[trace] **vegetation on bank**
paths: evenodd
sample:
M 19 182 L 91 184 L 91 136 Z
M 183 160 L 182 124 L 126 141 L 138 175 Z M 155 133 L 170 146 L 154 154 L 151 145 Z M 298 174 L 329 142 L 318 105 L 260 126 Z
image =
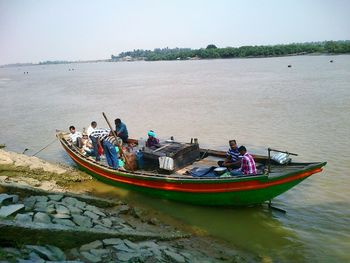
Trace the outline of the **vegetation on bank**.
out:
M 329 41 L 305 43 L 297 43 L 281 45 L 257 46 L 243 46 L 236 48 L 233 47 L 219 48 L 212 44 L 209 45 L 205 48 L 198 49 L 182 48 L 176 48 L 172 49 L 166 48 L 161 49 L 157 48 L 152 51 L 140 49 L 120 53 L 118 56 L 111 55 L 111 61 L 146 60 L 146 61 L 169 60 L 201 59 L 226 58 L 272 57 L 279 56 L 300 55 L 317 53 L 324 54 L 343 54 L 350 53 L 350 40 L 344 41 Z
M 350 40 L 345 40 L 341 41 L 335 41 L 313 42 L 287 44 L 260 46 L 242 46 L 237 48 L 233 47 L 219 48 L 212 44 L 209 45 L 205 48 L 196 49 L 186 48 L 157 48 L 153 50 L 147 50 L 139 49 L 131 51 L 123 52 L 116 56 L 112 54 L 110 59 L 80 61 L 67 61 L 61 60 L 49 61 L 45 61 L 37 63 L 19 63 L 3 65 L 0 65 L 0 68 L 5 67 L 15 67 L 26 66 L 66 64 L 79 63 L 105 62 L 122 61 L 132 61 L 143 60 L 148 61 L 171 60 L 205 59 L 226 58 L 239 58 L 262 57 L 271 57 L 315 54 L 350 54 Z
M 18 178 L 21 182 L 21 178 L 26 178 L 27 182 L 26 183 L 31 185 L 32 183 L 36 186 L 35 184 L 40 184 L 40 182 L 47 181 L 54 182 L 61 187 L 65 187 L 69 186 L 73 183 L 88 181 L 92 179 L 89 175 L 78 170 L 70 169 L 66 172 L 62 174 L 58 174 L 54 172 L 49 172 L 39 168 L 37 169 L 30 169 L 29 167 L 21 166 L 17 166 L 13 164 L 4 164 L 0 163 L 0 176 L 3 176 L 13 178 Z M 33 179 L 35 180 L 28 180 Z

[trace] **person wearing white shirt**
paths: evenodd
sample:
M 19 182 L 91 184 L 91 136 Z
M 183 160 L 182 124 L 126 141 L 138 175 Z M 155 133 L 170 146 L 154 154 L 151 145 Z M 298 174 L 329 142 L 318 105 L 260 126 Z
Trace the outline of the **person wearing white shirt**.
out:
M 98 149 L 100 144 L 102 148 L 102 145 L 99 143 L 104 140 L 103 139 L 109 135 L 110 131 L 110 129 L 97 128 L 90 134 L 89 138 L 91 139 L 94 151 L 95 157 L 96 157 L 96 161 L 100 161 L 100 155 Z
M 82 134 L 79 132 L 75 130 L 77 129 L 73 126 L 70 126 L 69 128 L 70 134 L 69 136 L 73 144 L 80 148 L 82 147 Z
M 97 126 L 97 122 L 96 121 L 92 121 L 90 126 L 88 127 L 87 132 L 88 137 L 90 137 L 91 133 L 95 130 Z

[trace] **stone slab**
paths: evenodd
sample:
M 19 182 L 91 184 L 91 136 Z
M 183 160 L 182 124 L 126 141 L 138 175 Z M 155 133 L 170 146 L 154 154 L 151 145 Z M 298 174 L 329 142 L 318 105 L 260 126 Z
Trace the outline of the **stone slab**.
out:
M 98 240 L 91 242 L 87 244 L 85 244 L 80 247 L 80 251 L 87 251 L 93 249 L 99 249 L 103 247 L 103 242 L 99 240 Z
M 64 196 L 59 194 L 52 194 L 54 195 L 49 195 L 47 196 L 50 200 L 58 202 L 61 201 Z
M 86 211 L 82 214 L 85 215 L 91 218 L 96 220 L 99 219 L 99 215 L 96 214 L 90 211 Z
M 57 261 L 61 261 L 66 259 L 64 254 L 63 251 L 58 248 L 54 246 L 41 246 L 31 245 L 27 245 L 26 248 L 33 251 L 37 254 L 41 256 L 40 257 L 46 260 Z
M 15 218 L 16 221 L 23 223 L 31 223 L 33 219 L 33 213 L 28 213 L 22 214 L 18 213 Z
M 3 194 L 0 194 L 0 205 L 5 204 L 7 201 L 7 203 L 11 203 L 13 204 L 18 202 L 18 195 L 9 195 L 5 193 L 1 193 Z
M 56 213 L 58 214 L 53 214 L 52 216 L 53 218 L 62 219 L 69 219 L 72 217 L 68 214 Z
M 65 226 L 72 227 L 76 227 L 76 224 L 72 221 L 68 219 L 64 219 L 54 218 L 53 221 L 54 223 Z
M 60 204 L 56 204 L 56 210 L 57 214 L 70 214 L 70 210 L 65 206 Z
M 5 218 L 15 213 L 20 211 L 20 210 L 24 209 L 24 205 L 22 204 L 12 204 L 14 205 L 2 206 L 0 209 L 0 217 L 4 217 Z
M 89 228 L 91 228 L 93 225 L 91 221 L 91 218 L 86 216 L 76 215 L 73 214 L 72 216 L 73 218 L 72 217 L 73 222 L 82 227 Z
M 124 241 L 122 239 L 118 238 L 110 238 L 108 239 L 104 239 L 103 242 L 106 246 L 111 245 L 116 245 L 124 243 Z
M 86 251 L 82 251 L 84 252 L 81 252 L 81 256 L 88 262 L 97 263 L 102 261 L 102 259 L 100 257 L 96 256 L 93 254 Z
M 38 213 L 35 213 L 33 220 L 34 223 L 38 223 L 51 224 L 51 220 L 50 216 L 45 213 L 41 212 L 36 212 Z

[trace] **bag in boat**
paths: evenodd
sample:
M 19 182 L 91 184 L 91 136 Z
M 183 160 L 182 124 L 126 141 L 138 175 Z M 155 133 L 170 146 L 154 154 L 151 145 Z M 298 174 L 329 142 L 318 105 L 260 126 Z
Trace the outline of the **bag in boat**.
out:
M 98 145 L 98 153 L 99 155 L 103 155 L 104 153 L 103 149 L 101 145 Z
M 213 166 L 211 167 L 195 167 L 188 171 L 187 173 L 194 177 L 215 177 L 219 176 L 213 171 L 218 167 Z
M 290 159 L 289 154 L 285 153 L 278 153 L 274 155 L 270 158 L 273 160 L 279 163 L 280 164 L 286 164 L 290 162 L 291 162 L 291 157 Z
M 159 168 L 170 171 L 174 170 L 174 159 L 171 158 L 166 156 L 163 156 L 158 158 L 159 162 Z

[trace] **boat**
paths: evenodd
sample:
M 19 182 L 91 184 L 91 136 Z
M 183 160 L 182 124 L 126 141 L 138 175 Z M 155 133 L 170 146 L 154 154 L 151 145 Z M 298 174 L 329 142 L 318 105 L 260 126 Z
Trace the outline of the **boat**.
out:
M 206 206 L 250 206 L 264 203 L 271 200 L 292 188 L 313 174 L 321 172 L 326 162 L 303 163 L 290 161 L 282 164 L 270 157 L 270 152 L 279 150 L 269 149 L 268 155 L 253 155 L 259 172 L 255 175 L 243 176 L 230 176 L 229 172 L 224 175 L 195 177 L 189 172 L 198 167 L 215 167 L 218 160 L 225 158 L 227 152 L 200 148 L 197 139 L 187 143 L 180 143 L 173 140 L 167 140 L 163 142 L 160 148 L 154 149 L 139 148 L 139 141 L 130 139 L 125 149 L 130 148 L 130 155 L 135 155 L 133 151 L 138 150 L 143 153 L 143 167 L 135 168 L 136 167 L 113 169 L 102 162 L 96 162 L 94 158 L 85 156 L 79 149 L 68 141 L 69 133 L 61 131 L 57 131 L 56 135 L 66 152 L 79 168 L 105 183 L 165 199 Z

